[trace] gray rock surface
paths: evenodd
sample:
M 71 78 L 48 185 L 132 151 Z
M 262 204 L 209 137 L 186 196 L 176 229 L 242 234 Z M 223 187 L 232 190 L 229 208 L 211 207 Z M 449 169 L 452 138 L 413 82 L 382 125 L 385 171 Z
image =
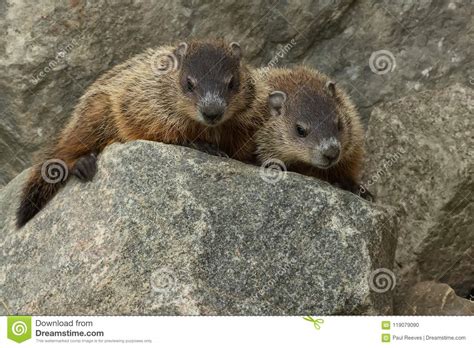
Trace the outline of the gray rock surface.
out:
M 259 168 L 228 159 L 222 159 L 183 147 L 140 141 L 122 145 L 111 145 L 99 158 L 99 171 L 92 183 L 83 184 L 73 178 L 45 209 L 21 230 L 14 229 L 13 215 L 18 201 L 18 192 L 27 175 L 26 170 L 0 192 L 0 302 L 5 304 L 4 312 L 36 314 L 238 314 L 378 314 L 391 312 L 392 285 L 383 292 L 369 281 L 375 269 L 392 268 L 395 247 L 396 219 L 393 211 L 367 202 L 354 195 L 314 179 L 296 174 L 273 171 L 262 174 Z
M 474 302 L 457 296 L 453 289 L 446 284 L 437 283 L 433 281 L 425 281 L 417 284 L 408 290 L 404 299 L 396 304 L 396 312 L 400 315 L 474 315 Z
M 33 154 L 52 139 L 68 118 L 73 107 L 88 85 L 106 70 L 148 47 L 195 37 L 219 36 L 240 42 L 249 62 L 255 65 L 284 66 L 302 63 L 315 67 L 331 76 L 348 90 L 366 121 L 370 121 L 368 140 L 369 156 L 367 180 L 376 178 L 370 189 L 376 191 L 380 202 L 396 206 L 402 220 L 397 257 L 397 290 L 402 300 L 404 292 L 421 280 L 438 280 L 448 284 L 461 296 L 466 296 L 474 283 L 472 268 L 474 253 L 473 241 L 472 90 L 474 83 L 474 63 L 472 20 L 473 5 L 468 1 L 457 0 L 389 1 L 350 0 L 242 1 L 110 1 L 52 0 L 37 2 L 22 0 L 0 0 L 0 104 L 0 188 L 32 164 Z M 14 238 L 5 216 L 11 216 L 16 200 L 16 190 L 24 178 L 24 172 L 0 194 L 0 227 Z M 126 197 L 136 204 L 134 190 L 115 189 L 125 197 L 115 197 L 101 186 L 111 205 L 104 211 L 128 209 Z M 57 218 L 64 227 L 66 214 L 75 214 L 76 223 L 65 231 L 77 229 L 80 213 L 61 195 L 55 202 L 65 213 L 50 212 L 49 219 Z M 74 272 L 81 266 L 81 259 L 71 258 L 72 262 L 62 260 L 50 281 L 55 282 L 61 271 Z M 111 287 L 112 279 L 99 277 L 103 298 L 115 291 L 126 294 L 128 285 Z M 131 227 L 120 220 L 114 221 L 118 227 L 113 227 L 98 219 L 98 228 L 109 228 L 116 232 L 138 229 L 139 221 Z M 128 272 L 145 267 L 148 278 L 152 272 L 150 264 L 141 265 L 138 256 L 127 255 L 131 259 Z M 117 240 L 110 247 L 119 250 L 149 250 L 130 242 L 125 246 Z M 101 263 L 101 253 L 87 254 L 83 257 L 96 259 L 98 269 L 114 268 L 112 264 Z M 57 253 L 47 257 L 34 248 L 27 253 L 50 264 Z M 39 300 L 38 308 L 53 308 L 56 294 L 50 299 Z M 91 219 L 86 236 L 93 238 L 96 225 Z M 150 309 L 160 292 L 154 291 L 154 297 L 141 306 Z M 281 282 L 296 270 L 284 267 Z M 355 303 L 365 308 L 381 308 L 378 304 L 363 306 L 356 295 Z M 77 182 L 64 190 L 85 190 Z M 179 312 L 179 306 L 165 309 L 158 307 L 161 312 Z M 0 274 L 0 284 L 6 280 L 5 262 Z M 87 188 L 92 203 L 97 200 L 89 184 Z M 133 218 L 125 214 L 128 225 L 142 215 Z M 70 307 L 81 308 L 78 297 Z M 89 218 L 97 218 L 99 213 L 91 210 Z M 181 238 L 190 228 L 174 234 Z M 145 242 L 147 237 L 140 232 L 139 241 Z M 61 231 L 53 230 L 53 236 L 61 237 Z M 383 244 L 381 253 L 392 247 Z M 212 302 L 209 312 L 218 311 Z M 363 226 L 360 230 L 377 228 L 373 226 Z M 262 200 L 260 209 L 269 209 Z M 195 311 L 206 312 L 204 305 Z M 16 310 L 26 304 L 14 304 Z M 92 304 L 83 311 L 92 312 Z M 137 282 L 141 288 L 144 275 Z M 112 253 L 107 262 L 118 256 Z M 271 304 L 277 303 L 276 297 L 272 297 Z M 294 189 L 286 185 L 281 190 Z M 284 191 L 285 198 L 292 193 Z M 264 245 L 263 239 L 255 245 Z
M 256 65 L 282 66 L 303 63 L 317 68 L 327 73 L 348 89 L 366 119 L 376 103 L 397 99 L 404 95 L 434 87 L 441 88 L 456 81 L 466 85 L 474 83 L 473 55 L 472 5 L 469 1 L 455 0 L 392 1 L 310 0 L 282 1 L 188 1 L 111 1 L 51 0 L 39 2 L 23 0 L 0 0 L 0 102 L 0 186 L 4 185 L 22 170 L 31 164 L 32 154 L 51 139 L 69 116 L 72 108 L 87 86 L 99 75 L 111 67 L 146 48 L 177 40 L 218 35 L 241 43 L 250 62 Z M 389 51 L 387 73 L 382 75 L 384 58 L 380 51 Z M 371 67 L 379 67 L 381 71 L 371 68 L 369 63 L 372 56 L 377 57 Z
M 474 135 L 474 91 L 470 88 L 457 84 L 445 89 L 423 92 L 375 107 L 371 116 L 367 138 L 369 161 L 365 183 L 377 196 L 380 202 L 398 207 L 401 220 L 398 246 L 396 258 L 399 268 L 400 290 L 421 280 L 438 280 L 451 286 L 460 296 L 465 297 L 469 294 L 474 284 L 474 195 Z

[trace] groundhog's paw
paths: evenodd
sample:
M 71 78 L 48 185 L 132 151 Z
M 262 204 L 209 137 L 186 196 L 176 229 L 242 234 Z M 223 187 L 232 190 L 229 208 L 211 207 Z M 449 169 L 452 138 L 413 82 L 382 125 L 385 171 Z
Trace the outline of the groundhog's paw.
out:
M 371 202 L 375 202 L 375 196 L 362 185 L 355 182 L 349 179 L 344 179 L 334 183 L 335 186 L 340 188 L 351 192 L 366 200 Z
M 364 199 L 371 202 L 375 202 L 375 196 L 369 191 L 361 186 L 360 185 L 359 192 L 359 196 Z
M 97 171 L 97 155 L 94 153 L 92 153 L 87 155 L 80 157 L 75 164 L 72 169 L 72 174 L 79 178 L 81 181 L 86 182 L 91 181 L 95 175 Z
M 211 147 L 201 151 L 205 152 L 208 153 L 208 154 L 216 156 L 225 158 L 229 158 L 229 155 L 223 151 L 218 149 L 219 148 L 215 147 L 211 146 Z
M 215 145 L 204 142 L 189 142 L 185 144 L 185 146 L 204 152 L 208 154 L 220 157 L 229 158 L 228 154 L 221 150 Z

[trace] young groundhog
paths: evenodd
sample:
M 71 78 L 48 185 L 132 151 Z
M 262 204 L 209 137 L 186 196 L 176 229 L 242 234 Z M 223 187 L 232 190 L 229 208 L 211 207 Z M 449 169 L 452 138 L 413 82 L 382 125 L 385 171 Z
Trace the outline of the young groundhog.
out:
M 262 116 L 266 121 L 255 134 L 254 139 L 257 157 L 260 164 L 274 160 L 281 160 L 288 170 L 315 177 L 327 181 L 344 189 L 360 195 L 368 199 L 372 198 L 370 192 L 360 192 L 360 179 L 364 161 L 364 132 L 358 113 L 346 94 L 324 75 L 314 70 L 303 67 L 298 67 L 292 70 L 286 69 L 259 69 L 254 75 L 265 82 L 270 91 L 268 98 L 268 112 L 271 116 Z
M 237 43 L 226 44 L 222 41 L 195 41 L 148 50 L 111 69 L 89 87 L 75 108 L 71 119 L 42 163 L 35 167 L 23 191 L 20 206 L 17 212 L 17 226 L 21 227 L 33 217 L 54 195 L 65 182 L 69 174 L 73 174 L 83 181 L 91 180 L 96 171 L 96 156 L 108 145 L 115 142 L 124 142 L 141 139 L 208 149 L 215 147 L 238 159 L 244 159 L 244 153 L 235 154 L 236 150 L 247 147 L 243 142 L 252 124 L 251 115 L 245 113 L 254 100 L 254 82 L 251 78 L 247 67 L 241 61 L 241 49 Z

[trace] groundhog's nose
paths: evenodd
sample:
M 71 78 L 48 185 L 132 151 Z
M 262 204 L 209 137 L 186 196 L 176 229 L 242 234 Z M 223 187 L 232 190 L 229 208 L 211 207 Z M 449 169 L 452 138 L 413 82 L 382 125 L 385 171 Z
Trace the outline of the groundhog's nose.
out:
M 206 121 L 210 123 L 214 123 L 220 120 L 222 117 L 224 113 L 224 108 L 218 105 L 212 105 L 201 108 L 201 112 L 203 117 Z
M 323 149 L 322 154 L 327 161 L 331 163 L 332 163 L 338 160 L 340 153 L 340 145 L 338 144 L 332 144 L 328 146 Z

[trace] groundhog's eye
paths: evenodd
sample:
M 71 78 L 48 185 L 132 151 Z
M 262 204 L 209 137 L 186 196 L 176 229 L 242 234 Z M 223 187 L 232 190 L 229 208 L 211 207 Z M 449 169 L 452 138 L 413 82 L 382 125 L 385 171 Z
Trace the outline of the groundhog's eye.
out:
M 233 90 L 235 87 L 234 78 L 232 77 L 228 83 L 228 88 L 229 90 Z
M 195 87 L 195 85 L 193 81 L 189 76 L 186 81 L 186 87 L 189 92 L 193 92 Z
M 303 127 L 300 125 L 296 125 L 296 131 L 299 137 L 306 137 L 308 134 L 307 130 Z

